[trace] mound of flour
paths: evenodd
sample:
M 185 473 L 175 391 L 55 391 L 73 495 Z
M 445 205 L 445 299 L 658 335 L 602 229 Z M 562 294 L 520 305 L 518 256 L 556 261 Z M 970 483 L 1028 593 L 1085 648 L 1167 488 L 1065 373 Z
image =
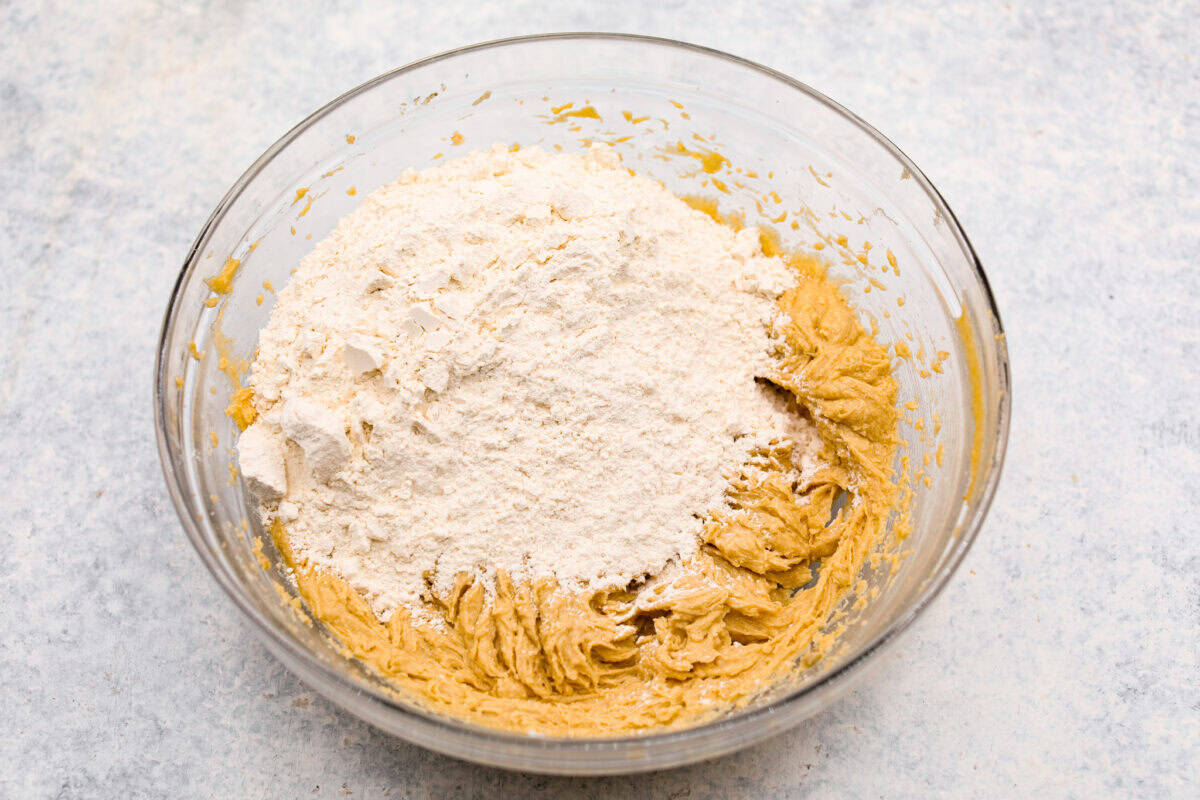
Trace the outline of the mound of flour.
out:
M 405 176 L 372 194 L 303 260 L 262 332 L 250 379 L 261 415 L 239 440 L 240 469 L 268 515 L 282 518 L 297 556 L 342 575 L 385 621 L 401 604 L 424 620 L 423 593 L 447 591 L 464 570 L 489 583 L 501 569 L 517 580 L 552 577 L 571 590 L 625 585 L 695 551 L 702 516 L 722 505 L 729 482 L 753 450 L 782 437 L 797 442 L 798 470 L 814 458 L 814 432 L 754 380 L 769 363 L 776 298 L 794 279 L 780 259 L 763 257 L 755 230 L 735 232 L 695 210 L 651 180 L 629 174 L 609 147 L 598 145 L 581 155 L 493 149 Z

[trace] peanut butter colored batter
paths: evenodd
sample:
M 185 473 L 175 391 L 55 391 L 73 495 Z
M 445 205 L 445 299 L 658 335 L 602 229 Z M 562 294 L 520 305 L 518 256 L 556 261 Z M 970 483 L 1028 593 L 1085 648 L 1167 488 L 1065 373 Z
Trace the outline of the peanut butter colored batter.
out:
M 695 722 L 747 699 L 789 671 L 816 663 L 830 642 L 822 632 L 838 601 L 856 581 L 867 554 L 882 535 L 897 495 L 892 465 L 897 445 L 896 387 L 887 352 L 865 331 L 818 261 L 796 256 L 790 260 L 800 282 L 778 300 L 789 320 L 784 351 L 770 380 L 813 420 L 825 443 L 822 459 L 829 465 L 799 494 L 783 474 L 790 455 L 786 450 L 760 454 L 775 470 L 749 472 L 728 489 L 733 509 L 706 526 L 698 555 L 643 585 L 583 595 L 557 591 L 552 581 L 515 585 L 501 573 L 494 597 L 486 601 L 483 587 L 463 574 L 450 594 L 436 599 L 446 629 L 417 626 L 402 609 L 384 625 L 345 580 L 296 561 L 280 524 L 272 529 L 273 539 L 293 572 L 301 598 L 346 650 L 410 698 L 430 710 L 490 726 L 555 735 L 610 735 Z M 241 394 L 232 407 L 240 421 L 254 419 L 250 398 Z M 836 498 L 844 491 L 849 499 L 832 520 Z

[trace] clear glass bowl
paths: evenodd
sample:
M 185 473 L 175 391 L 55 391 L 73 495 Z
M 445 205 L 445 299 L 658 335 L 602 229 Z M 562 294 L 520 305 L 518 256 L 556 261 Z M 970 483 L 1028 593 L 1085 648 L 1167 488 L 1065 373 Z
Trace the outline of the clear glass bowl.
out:
M 597 774 L 659 769 L 728 753 L 792 727 L 842 695 L 878 651 L 907 627 L 945 585 L 979 530 L 999 476 L 1009 421 L 1009 375 L 1001 324 L 982 269 L 950 209 L 917 167 L 872 127 L 824 96 L 784 75 L 723 53 L 667 40 L 615 35 L 571 34 L 511 39 L 461 49 L 388 73 L 332 101 L 280 138 L 230 189 L 198 235 L 173 291 L 161 335 L 154 383 L 158 442 L 167 482 L 185 529 L 207 567 L 281 661 L 319 692 L 364 720 L 421 746 L 488 765 L 548 773 Z M 661 180 L 676 193 L 714 197 L 723 212 L 742 212 L 750 222 L 773 222 L 785 247 L 821 247 L 850 299 L 883 342 L 903 342 L 915 355 L 894 360 L 907 420 L 901 429 L 910 468 L 923 472 L 912 483 L 912 534 L 902 541 L 890 535 L 881 550 L 907 553 L 895 569 L 863 567 L 864 591 L 848 596 L 839 608 L 842 645 L 815 666 L 771 687 L 748 705 L 696 726 L 620 738 L 558 738 L 501 732 L 428 713 L 390 693 L 373 674 L 343 657 L 317 625 L 307 624 L 276 566 L 259 566 L 275 556 L 269 542 L 259 558 L 254 541 L 261 533 L 232 470 L 236 429 L 226 413 L 240 359 L 249 360 L 272 305 L 271 287 L 282 287 L 300 258 L 370 191 L 412 169 L 498 142 L 578 149 L 589 139 L 612 141 L 627 165 Z M 241 262 L 225 293 L 214 293 L 205 279 L 218 275 L 231 257 Z

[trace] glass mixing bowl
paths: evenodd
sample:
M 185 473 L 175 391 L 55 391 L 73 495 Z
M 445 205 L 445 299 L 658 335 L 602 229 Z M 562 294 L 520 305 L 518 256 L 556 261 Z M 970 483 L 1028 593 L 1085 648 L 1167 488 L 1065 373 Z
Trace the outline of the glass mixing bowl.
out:
M 665 40 L 619 35 L 567 34 L 503 40 L 439 55 L 379 77 L 328 103 L 277 141 L 230 189 L 199 233 L 174 288 L 161 332 L 154 385 L 158 444 L 169 489 L 184 526 L 206 566 L 282 662 L 323 695 L 372 724 L 421 746 L 485 764 L 547 773 L 598 774 L 665 768 L 731 752 L 789 728 L 841 696 L 880 649 L 906 628 L 946 584 L 980 528 L 1000 474 L 1009 418 L 1009 374 L 1001 324 L 981 266 L 950 209 L 917 167 L 876 130 L 818 92 L 777 72 L 713 50 Z M 901 539 L 895 525 L 878 550 L 904 557 L 868 564 L 829 624 L 843 626 L 839 646 L 814 666 L 778 682 L 745 706 L 691 727 L 613 738 L 560 738 L 503 732 L 428 713 L 389 692 L 377 677 L 346 657 L 300 609 L 232 469 L 237 431 L 226 411 L 272 306 L 273 288 L 285 285 L 295 264 L 369 192 L 401 174 L 496 142 L 572 150 L 600 140 L 611 142 L 629 167 L 659 179 L 675 192 L 715 200 L 721 211 L 773 226 L 785 248 L 818 249 L 867 325 L 876 325 L 880 342 L 893 344 L 904 420 L 898 468 L 908 467 L 912 533 Z

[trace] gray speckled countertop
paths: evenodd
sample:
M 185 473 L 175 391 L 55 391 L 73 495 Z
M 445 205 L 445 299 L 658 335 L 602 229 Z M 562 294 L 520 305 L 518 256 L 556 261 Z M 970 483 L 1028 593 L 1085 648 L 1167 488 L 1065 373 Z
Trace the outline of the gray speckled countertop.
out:
M 11 3 L 0 6 L 0 153 L 5 189 L 0 206 L 0 790 L 1 797 L 623 797 L 837 797 L 1194 795 L 1200 776 L 1200 376 L 1200 6 L 1183 2 L 912 2 L 560 2 L 253 3 Z M 191 551 L 169 502 L 154 449 L 150 378 L 160 315 L 189 243 L 226 188 L 279 134 L 332 96 L 393 66 L 458 45 L 518 33 L 573 29 L 625 30 L 682 38 L 758 60 L 816 86 L 874 123 L 922 166 L 956 211 L 986 265 L 1008 330 L 1016 396 L 1007 468 L 987 526 L 949 589 L 854 693 L 792 732 L 737 756 L 652 776 L 581 781 L 514 774 L 464 764 L 391 739 L 315 697 L 267 653 Z

